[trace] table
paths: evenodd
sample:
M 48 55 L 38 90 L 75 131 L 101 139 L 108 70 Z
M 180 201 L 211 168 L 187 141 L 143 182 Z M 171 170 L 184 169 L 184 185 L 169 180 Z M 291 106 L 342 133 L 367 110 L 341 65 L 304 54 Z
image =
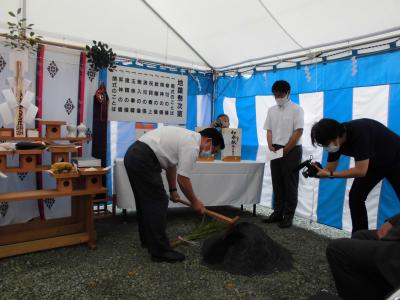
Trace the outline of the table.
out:
M 191 179 L 194 191 L 198 197 L 202 200 L 205 206 L 239 205 L 248 204 L 253 204 L 255 214 L 255 205 L 260 202 L 265 163 L 256 161 L 225 162 L 217 160 L 212 162 L 196 162 L 192 172 Z M 135 210 L 135 203 L 134 198 L 124 164 L 122 159 L 117 159 L 115 162 L 113 178 L 114 192 L 117 197 L 117 206 L 122 209 L 126 209 Z M 163 180 L 167 191 L 168 185 L 166 180 L 165 171 L 163 171 Z M 170 202 L 169 207 L 178 207 L 182 205 Z M 182 198 L 187 200 L 182 193 L 178 186 L 178 191 Z

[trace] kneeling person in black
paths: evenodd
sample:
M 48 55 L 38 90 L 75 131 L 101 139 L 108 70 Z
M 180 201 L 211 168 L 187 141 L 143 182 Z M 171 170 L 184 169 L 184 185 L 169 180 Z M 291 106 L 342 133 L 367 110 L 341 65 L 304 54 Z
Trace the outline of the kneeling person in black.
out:
M 324 147 L 329 152 L 328 157 L 328 162 L 325 169 L 320 169 L 317 175 L 321 178 L 355 178 L 349 193 L 349 204 L 353 228 L 353 232 L 363 229 L 368 229 L 368 217 L 365 202 L 369 193 L 382 179 L 387 178 L 393 187 L 400 200 L 400 137 L 395 133 L 382 124 L 372 119 L 359 119 L 348 122 L 340 123 L 332 119 L 322 119 L 312 126 L 311 137 L 312 143 Z M 343 171 L 336 171 L 339 159 L 342 154 L 347 156 L 354 157 L 355 163 L 354 167 Z
M 190 174 L 194 164 L 199 155 L 208 155 L 224 148 L 224 141 L 220 132 L 213 128 L 207 128 L 199 133 L 176 127 L 163 127 L 151 131 L 143 135 L 140 139 L 130 146 L 125 155 L 124 162 L 135 199 L 140 240 L 143 247 L 147 248 L 153 261 L 163 261 L 172 262 L 184 260 L 185 255 L 171 249 L 166 233 L 166 217 L 168 205 L 168 197 L 164 187 L 160 170 L 165 169 L 170 193 L 170 198 L 173 202 L 178 200 L 177 183 L 186 197 L 191 203 L 194 210 L 203 214 L 205 209 L 202 202 L 193 191 L 190 179 Z
M 372 300 L 383 299 L 395 289 L 400 287 L 400 214 L 397 214 L 386 221 L 379 230 L 361 230 L 354 233 L 351 239 L 340 239 L 334 240 L 329 243 L 326 251 L 327 257 L 335 282 L 338 293 L 345 300 L 361 299 L 366 300 L 370 299 Z

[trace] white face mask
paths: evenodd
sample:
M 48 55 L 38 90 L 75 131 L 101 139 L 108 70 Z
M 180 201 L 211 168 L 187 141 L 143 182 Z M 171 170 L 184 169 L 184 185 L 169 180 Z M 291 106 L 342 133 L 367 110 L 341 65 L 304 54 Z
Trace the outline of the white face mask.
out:
M 275 100 L 277 104 L 277 105 L 281 106 L 288 101 L 288 96 L 286 95 L 285 97 L 279 98 L 275 98 Z
M 200 152 L 199 156 L 202 157 L 211 157 L 212 155 L 212 154 L 211 150 L 204 150 Z
M 205 150 L 200 151 L 199 156 L 204 158 L 204 157 L 208 158 L 206 157 L 211 157 L 212 155 L 212 148 L 211 150 L 212 146 L 211 145 L 212 145 L 210 141 L 210 148 L 211 149 Z
M 340 150 L 340 146 L 336 145 L 332 142 L 326 147 L 324 147 L 324 149 L 331 153 L 334 153 L 339 151 Z

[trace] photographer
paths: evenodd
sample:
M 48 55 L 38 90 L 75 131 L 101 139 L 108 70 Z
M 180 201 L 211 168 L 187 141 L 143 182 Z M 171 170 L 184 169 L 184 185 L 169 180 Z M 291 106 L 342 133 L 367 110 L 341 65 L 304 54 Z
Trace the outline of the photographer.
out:
M 353 232 L 363 229 L 368 229 L 368 217 L 365 202 L 369 193 L 382 179 L 387 178 L 390 183 L 393 187 L 400 200 L 400 137 L 382 124 L 372 119 L 359 119 L 348 122 L 340 123 L 332 119 L 322 119 L 312 126 L 311 135 L 312 144 L 324 147 L 329 152 L 328 157 L 328 162 L 325 169 L 318 168 L 317 177 L 324 178 L 355 178 L 349 193 L 349 204 L 353 228 Z M 343 171 L 335 171 L 341 154 L 355 158 L 355 166 Z
M 210 124 L 210 128 L 229 128 L 230 124 L 229 116 L 225 114 L 220 114 L 215 121 Z

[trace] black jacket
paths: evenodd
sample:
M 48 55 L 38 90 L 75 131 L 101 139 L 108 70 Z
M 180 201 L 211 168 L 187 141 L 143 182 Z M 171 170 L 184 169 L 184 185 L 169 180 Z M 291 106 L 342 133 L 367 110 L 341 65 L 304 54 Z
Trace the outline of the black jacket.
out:
M 383 276 L 395 287 L 400 287 L 400 213 L 386 220 L 393 225 L 392 229 L 388 233 L 382 240 L 382 244 L 377 251 L 374 258 L 376 262 L 377 268 L 381 271 Z

